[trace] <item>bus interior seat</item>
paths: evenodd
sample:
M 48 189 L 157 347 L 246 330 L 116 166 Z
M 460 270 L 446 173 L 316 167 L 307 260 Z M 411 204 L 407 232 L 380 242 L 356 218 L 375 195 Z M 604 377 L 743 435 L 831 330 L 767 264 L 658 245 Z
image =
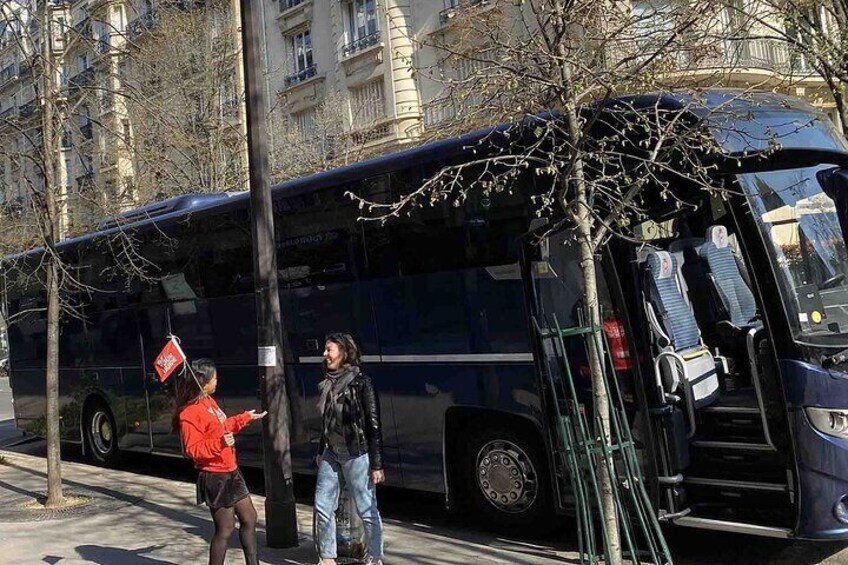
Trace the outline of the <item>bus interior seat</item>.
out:
M 726 226 L 715 225 L 708 228 L 705 243 L 701 246 L 699 254 L 703 261 L 709 291 L 706 295 L 713 306 L 717 319 L 715 327 L 720 339 L 724 342 L 736 353 L 744 351 L 746 335 L 750 329 L 762 327 L 758 317 L 757 305 L 752 291 L 744 277 L 733 251 L 728 244 L 728 235 Z
M 683 238 L 671 242 L 668 248 L 668 252 L 674 257 L 677 264 L 678 275 L 678 279 L 682 292 L 683 296 L 687 303 L 693 310 L 697 310 L 698 301 L 693 301 L 692 297 L 698 294 L 689 291 L 689 281 L 684 273 L 692 262 L 693 253 L 697 257 L 697 251 L 704 241 L 703 238 Z M 700 320 L 696 311 L 696 319 Z
M 701 341 L 699 327 L 692 311 L 682 295 L 678 281 L 676 260 L 668 251 L 657 251 L 649 254 L 645 263 L 645 308 L 658 350 L 655 359 L 656 382 L 662 385 L 664 393 L 671 394 L 682 388 L 684 392 L 693 434 L 695 423 L 694 410 L 713 403 L 719 398 L 719 381 L 714 357 Z

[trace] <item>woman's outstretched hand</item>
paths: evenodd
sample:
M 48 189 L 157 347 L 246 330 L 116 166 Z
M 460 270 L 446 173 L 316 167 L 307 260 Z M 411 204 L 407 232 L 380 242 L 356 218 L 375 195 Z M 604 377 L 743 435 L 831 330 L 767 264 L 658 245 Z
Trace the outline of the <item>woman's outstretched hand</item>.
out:
M 259 420 L 263 418 L 267 415 L 267 411 L 262 411 L 264 412 L 257 413 L 256 410 L 251 410 L 247 412 L 250 416 L 251 421 L 258 420 Z
M 371 479 L 374 484 L 378 485 L 385 481 L 385 475 L 383 470 L 375 470 L 371 472 Z

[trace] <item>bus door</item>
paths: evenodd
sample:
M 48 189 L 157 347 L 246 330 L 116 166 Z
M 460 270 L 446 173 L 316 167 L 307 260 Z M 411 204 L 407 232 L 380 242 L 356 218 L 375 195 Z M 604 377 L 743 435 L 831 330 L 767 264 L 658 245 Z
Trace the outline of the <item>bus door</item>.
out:
M 522 270 L 529 311 L 542 328 L 558 326 L 563 329 L 585 326 L 583 275 L 579 265 L 579 248 L 570 242 L 570 233 L 564 232 L 545 234 L 543 227 L 535 232 L 541 236 L 530 235 L 525 240 L 522 262 Z M 624 316 L 621 309 L 620 300 L 613 300 L 618 288 L 609 284 L 605 272 L 612 273 L 613 256 L 606 252 L 602 260 L 596 263 L 598 297 L 602 319 L 602 327 L 609 351 L 607 359 L 612 365 L 617 380 L 614 403 L 623 407 L 634 437 L 640 440 L 643 434 L 644 400 L 635 385 L 637 378 Z M 589 422 L 593 421 L 592 381 L 586 344 L 582 335 L 563 338 L 563 352 L 537 339 L 534 353 L 540 370 L 549 371 L 561 378 L 556 357 L 563 354 L 567 359 L 577 399 Z M 545 384 L 541 388 L 547 393 L 544 399 L 546 419 L 549 429 L 549 448 L 554 452 L 563 450 L 562 439 L 558 435 L 559 424 L 556 420 L 555 402 L 563 404 L 563 398 Z M 567 472 L 554 471 L 561 481 L 557 486 L 560 505 L 567 506 L 571 497 L 571 485 Z M 637 449 L 642 449 L 642 442 L 637 440 Z
M 170 316 L 167 304 L 157 304 L 148 306 L 138 311 L 138 321 L 142 350 L 142 362 L 144 369 L 144 388 L 147 406 L 146 422 L 138 429 L 146 429 L 149 437 L 151 451 L 169 454 L 181 454 L 181 445 L 179 435 L 172 432 L 172 420 L 175 408 L 174 386 L 175 380 L 174 375 L 164 382 L 160 382 L 153 368 L 153 361 L 171 334 Z

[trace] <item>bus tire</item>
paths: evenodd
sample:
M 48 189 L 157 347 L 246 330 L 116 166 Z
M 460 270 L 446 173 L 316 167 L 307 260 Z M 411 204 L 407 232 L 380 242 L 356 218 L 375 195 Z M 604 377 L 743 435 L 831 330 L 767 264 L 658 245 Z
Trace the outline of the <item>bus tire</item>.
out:
M 532 434 L 507 427 L 480 427 L 472 430 L 464 449 L 460 454 L 462 483 L 467 507 L 488 529 L 509 533 L 537 534 L 549 531 L 554 523 L 550 481 L 541 440 Z
M 84 438 L 87 456 L 95 464 L 110 466 L 115 464 L 119 457 L 117 430 L 114 418 L 108 406 L 102 400 L 96 399 L 87 403 L 84 413 Z

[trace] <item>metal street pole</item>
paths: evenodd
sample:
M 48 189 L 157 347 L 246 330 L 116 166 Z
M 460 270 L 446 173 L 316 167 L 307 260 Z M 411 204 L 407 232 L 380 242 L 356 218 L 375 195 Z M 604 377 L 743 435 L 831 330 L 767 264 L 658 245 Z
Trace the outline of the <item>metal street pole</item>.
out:
M 283 360 L 283 341 L 282 318 L 278 290 L 274 221 L 268 171 L 266 116 L 258 37 L 260 3 L 253 0 L 240 0 L 241 12 L 241 33 L 245 83 L 251 220 L 254 248 L 254 269 L 257 317 L 258 357 L 262 381 L 262 407 L 270 413 L 263 421 L 263 446 L 264 458 L 266 538 L 268 546 L 278 548 L 298 546 L 298 536 L 290 450 L 289 409 Z

